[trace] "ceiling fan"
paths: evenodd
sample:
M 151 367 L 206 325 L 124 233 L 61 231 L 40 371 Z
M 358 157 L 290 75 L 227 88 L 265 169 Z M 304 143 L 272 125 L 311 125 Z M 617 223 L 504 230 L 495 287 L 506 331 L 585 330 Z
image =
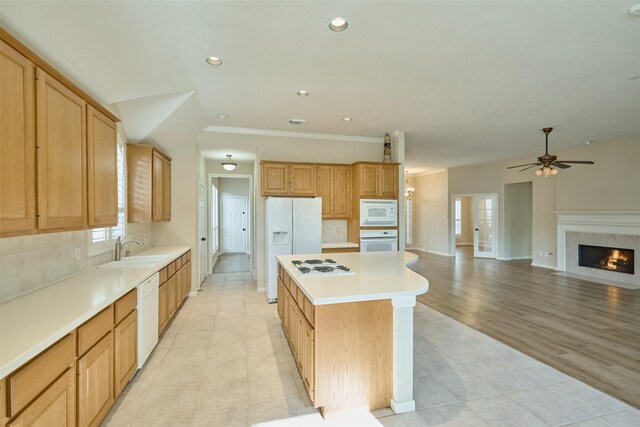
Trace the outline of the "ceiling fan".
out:
M 542 166 L 534 172 L 538 176 L 544 175 L 546 177 L 553 175 L 557 175 L 558 169 L 566 169 L 571 167 L 571 164 L 594 164 L 594 161 L 573 161 L 557 160 L 557 156 L 548 154 L 548 135 L 554 128 L 545 128 L 541 130 L 545 133 L 545 154 L 539 157 L 537 162 L 533 163 L 511 166 L 506 169 L 510 169 L 524 167 L 519 172 L 527 170 L 537 166 Z

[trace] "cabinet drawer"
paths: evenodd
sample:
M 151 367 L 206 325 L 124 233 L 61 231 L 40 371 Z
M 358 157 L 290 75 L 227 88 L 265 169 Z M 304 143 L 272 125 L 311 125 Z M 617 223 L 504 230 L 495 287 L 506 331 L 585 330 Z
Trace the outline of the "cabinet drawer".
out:
M 182 257 L 181 256 L 177 258 L 175 262 L 176 264 L 176 271 L 177 271 L 181 268 L 183 264 L 182 259 Z
M 53 345 L 36 357 L 24 367 L 9 377 L 6 383 L 7 391 L 7 403 L 8 401 L 7 413 L 8 417 L 12 417 L 24 408 L 39 394 L 45 390 L 55 379 L 73 364 L 75 357 L 75 346 L 74 335 L 70 334 Z
M 188 262 L 191 258 L 191 251 L 189 251 L 191 250 L 187 251 L 186 256 L 187 254 L 187 260 Z
M 118 324 L 127 317 L 130 313 L 136 309 L 137 303 L 137 289 L 133 289 L 133 290 L 115 302 L 115 324 Z
M 181 256 L 182 261 L 182 265 L 185 265 L 187 261 L 187 255 L 186 253 Z
M 159 272 L 159 284 L 161 285 L 167 281 L 168 277 L 168 267 L 163 267 Z
M 113 328 L 114 313 L 113 304 L 84 324 L 77 329 L 78 350 L 77 355 L 79 356 L 83 354 L 88 350 Z
M 174 261 L 169 264 L 168 263 L 167 270 L 168 270 L 167 277 L 170 277 L 174 275 L 176 271 L 176 262 Z
M 286 271 L 283 270 L 283 282 L 286 288 L 290 290 L 290 278 Z

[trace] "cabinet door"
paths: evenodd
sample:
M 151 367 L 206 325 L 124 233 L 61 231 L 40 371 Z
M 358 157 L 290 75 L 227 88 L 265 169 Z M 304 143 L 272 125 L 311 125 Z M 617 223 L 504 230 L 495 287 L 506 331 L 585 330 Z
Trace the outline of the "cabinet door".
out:
M 75 374 L 73 369 L 69 369 L 42 394 L 35 400 L 13 421 L 7 424 L 7 427 L 74 427 L 76 424 L 76 409 Z
M 115 396 L 118 396 L 135 373 L 137 368 L 137 311 L 134 310 L 119 324 L 114 328 L 115 370 Z
M 297 349 L 298 351 L 296 361 L 299 371 L 304 378 L 304 373 L 306 357 L 305 336 L 305 327 L 306 321 L 302 312 L 298 307 L 296 307 L 297 325 Z
M 281 163 L 264 163 L 261 165 L 262 169 L 262 173 L 261 177 L 262 181 L 262 195 L 287 195 L 289 192 L 289 183 L 288 168 L 287 164 Z
M 38 229 L 49 229 L 82 227 L 87 224 L 86 114 L 86 102 L 62 84 L 40 69 L 37 69 L 37 183 Z
M 34 65 L 28 60 L 6 44 L 0 41 L 0 94 L 0 147 L 0 234 L 25 232 L 35 229 L 35 150 Z
M 380 166 L 376 165 L 363 164 L 358 167 L 360 176 L 359 177 L 360 187 L 359 189 L 361 198 L 374 197 L 379 197 L 379 186 L 380 184 L 378 171 Z
M 118 178 L 117 163 L 117 135 L 116 124 L 106 116 L 91 106 L 87 106 L 87 150 L 88 194 L 88 225 L 103 227 L 116 225 L 118 219 L 117 182 Z
M 109 333 L 81 358 L 77 362 L 78 375 L 77 412 L 78 425 L 82 427 L 87 426 L 98 426 L 110 408 L 114 400 L 114 366 L 113 333 Z
M 398 194 L 398 170 L 396 165 L 380 165 L 380 197 L 397 198 Z
M 164 199 L 163 200 L 164 193 L 164 178 L 163 174 L 164 164 L 164 157 L 155 151 L 153 151 L 152 158 L 152 221 L 163 221 Z
M 175 299 L 176 297 L 176 307 L 179 307 L 182 301 L 183 290 L 184 286 L 184 268 L 180 268 L 176 274 Z
M 310 164 L 289 164 L 290 178 L 290 183 L 289 194 L 299 196 L 315 196 L 316 192 L 316 165 Z
M 159 292 L 158 323 L 159 335 L 164 330 L 168 322 L 168 315 L 169 311 L 168 306 L 168 281 L 159 288 Z
M 277 309 L 280 320 L 282 323 L 284 320 L 284 312 L 283 314 L 284 301 L 283 290 L 284 286 L 281 278 L 279 277 L 278 276 L 277 285 Z
M 191 262 L 187 261 L 185 268 L 186 268 L 185 273 L 185 281 L 184 285 L 185 287 L 184 292 L 185 298 L 187 297 L 191 288 Z
M 297 303 L 293 297 L 289 299 L 289 331 L 290 343 L 292 348 L 292 352 L 296 361 L 298 357 L 298 324 L 297 307 Z
M 322 219 L 330 219 L 334 217 L 334 167 L 330 165 L 317 165 L 316 180 L 316 196 L 321 197 L 322 199 Z
M 290 319 L 290 312 L 289 308 L 290 302 L 291 297 L 289 291 L 283 286 L 283 328 L 287 339 L 290 339 L 289 329 Z
M 303 380 L 313 402 L 313 392 L 315 388 L 314 380 L 315 376 L 315 343 L 314 330 L 305 320 L 304 325 L 304 343 Z
M 176 274 L 168 280 L 167 285 L 167 295 L 168 317 L 169 321 L 175 313 L 177 300 L 176 299 Z
M 345 166 L 334 166 L 334 192 L 333 217 L 337 219 L 350 219 L 352 215 L 352 168 L 349 164 Z
M 163 161 L 163 221 L 170 221 L 171 217 L 171 161 L 165 158 Z

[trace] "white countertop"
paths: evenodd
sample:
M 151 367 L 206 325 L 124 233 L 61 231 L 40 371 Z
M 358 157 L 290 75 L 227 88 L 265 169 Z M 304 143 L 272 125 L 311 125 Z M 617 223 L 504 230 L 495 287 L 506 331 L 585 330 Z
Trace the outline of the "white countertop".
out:
M 329 243 L 322 243 L 322 249 L 347 248 L 358 248 L 359 244 L 358 243 L 346 242 L 331 242 Z
M 386 299 L 419 295 L 427 292 L 429 283 L 426 279 L 406 267 L 417 260 L 417 255 L 407 252 L 359 252 L 355 253 L 331 253 L 331 258 L 353 270 L 355 275 L 322 277 L 322 275 L 312 276 L 302 276 L 290 261 L 316 258 L 321 259 L 327 258 L 327 254 L 283 255 L 277 257 L 289 275 L 314 305 L 318 305 Z
M 0 379 L 6 376 L 124 295 L 191 248 L 185 246 L 155 247 L 134 255 L 167 255 L 166 260 L 159 262 L 152 268 L 95 268 L 53 283 L 0 304 Z

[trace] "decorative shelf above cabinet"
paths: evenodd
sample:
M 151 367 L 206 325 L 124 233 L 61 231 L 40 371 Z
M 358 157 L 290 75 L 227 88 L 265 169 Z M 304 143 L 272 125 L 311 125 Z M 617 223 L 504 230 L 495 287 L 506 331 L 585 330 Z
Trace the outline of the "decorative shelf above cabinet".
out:
M 152 146 L 144 144 L 127 144 L 128 208 L 128 222 L 135 223 L 146 223 L 154 221 L 169 221 L 171 217 L 171 159 Z

